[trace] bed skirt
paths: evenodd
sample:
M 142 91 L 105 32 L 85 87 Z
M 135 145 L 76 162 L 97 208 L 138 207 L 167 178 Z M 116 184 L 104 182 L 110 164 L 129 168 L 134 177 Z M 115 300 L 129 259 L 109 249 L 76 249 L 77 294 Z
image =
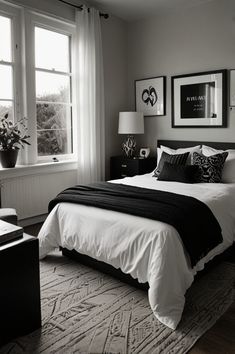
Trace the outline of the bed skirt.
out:
M 86 255 L 81 254 L 74 250 L 69 250 L 65 248 L 59 247 L 63 255 L 79 262 L 80 263 L 95 269 L 112 276 L 130 285 L 141 289 L 146 291 L 150 288 L 148 283 L 139 283 L 138 280 L 133 278 L 128 274 L 123 273 L 120 269 L 117 269 L 110 265 L 101 261 L 98 261 Z M 194 281 L 199 278 L 208 271 L 216 265 L 224 261 L 228 261 L 234 263 L 235 263 L 235 241 L 231 246 L 222 253 L 216 256 L 206 264 L 204 269 L 198 272 L 195 276 Z
M 149 287 L 148 283 L 139 283 L 138 280 L 133 278 L 128 274 L 123 273 L 120 269 L 117 269 L 110 265 L 101 261 L 98 261 L 86 255 L 81 254 L 74 250 L 70 250 L 61 247 L 62 254 L 79 262 L 80 263 L 95 269 L 112 276 L 132 286 L 134 286 L 146 291 L 150 288 Z

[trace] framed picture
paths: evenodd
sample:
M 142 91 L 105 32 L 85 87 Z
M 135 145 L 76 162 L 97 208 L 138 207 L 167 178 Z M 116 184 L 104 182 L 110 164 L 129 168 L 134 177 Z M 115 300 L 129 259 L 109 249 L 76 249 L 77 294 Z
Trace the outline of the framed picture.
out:
M 135 81 L 135 91 L 136 107 L 136 111 L 143 112 L 144 116 L 160 116 L 165 115 L 165 107 L 166 85 L 166 76 L 161 76 L 159 77 L 149 78 Z
M 230 72 L 230 79 L 229 77 L 230 83 L 230 97 L 229 106 L 231 107 L 235 107 L 235 69 L 231 69 Z
M 139 155 L 141 156 L 139 157 L 146 158 L 149 156 L 150 152 L 150 148 L 141 148 L 140 151 Z
M 216 70 L 218 71 L 213 71 L 176 76 L 172 77 L 172 127 L 176 128 L 205 127 L 226 127 L 227 103 L 227 70 Z

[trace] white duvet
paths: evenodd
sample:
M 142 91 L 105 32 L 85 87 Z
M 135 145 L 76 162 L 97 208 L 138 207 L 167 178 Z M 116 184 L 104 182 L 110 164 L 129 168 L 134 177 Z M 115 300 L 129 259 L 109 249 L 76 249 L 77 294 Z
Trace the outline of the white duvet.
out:
M 57 204 L 47 218 L 39 234 L 40 250 L 40 258 L 44 257 L 56 247 L 61 246 L 70 250 L 74 249 L 81 253 L 112 265 L 142 282 L 148 282 L 150 287 L 148 292 L 150 306 L 157 319 L 172 329 L 176 328 L 181 318 L 185 300 L 184 296 L 186 291 L 190 286 L 197 271 L 203 268 L 204 264 L 231 245 L 235 239 L 235 184 L 188 184 L 158 181 L 150 174 L 112 181 L 112 182 L 165 191 L 191 196 L 196 198 L 208 205 L 221 225 L 223 237 L 223 242 L 215 248 L 192 269 L 178 233 L 174 227 L 164 223 L 144 218 L 82 205 L 69 203 Z

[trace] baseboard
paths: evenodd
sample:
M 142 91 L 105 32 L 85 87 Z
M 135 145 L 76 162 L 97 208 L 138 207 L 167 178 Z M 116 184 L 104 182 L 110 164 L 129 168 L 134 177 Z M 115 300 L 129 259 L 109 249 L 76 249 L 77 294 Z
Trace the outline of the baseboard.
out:
M 44 222 L 47 216 L 47 214 L 42 214 L 44 215 L 40 215 L 24 219 L 18 221 L 18 224 L 23 227 L 33 225 L 39 223 Z

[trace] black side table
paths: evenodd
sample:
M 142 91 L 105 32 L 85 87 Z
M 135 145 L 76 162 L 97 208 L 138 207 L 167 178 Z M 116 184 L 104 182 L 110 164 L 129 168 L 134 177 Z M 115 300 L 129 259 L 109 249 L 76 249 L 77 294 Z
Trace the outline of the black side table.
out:
M 39 272 L 39 244 L 37 238 L 24 234 L 22 239 L 6 244 L 0 247 L 0 345 L 6 343 L 15 337 L 25 335 L 41 327 L 40 285 Z
M 113 156 L 115 157 L 111 157 L 110 164 L 110 175 L 111 179 L 117 179 L 126 177 L 130 177 L 135 175 L 139 175 L 147 173 L 153 171 L 156 166 L 157 162 L 156 158 L 154 157 L 149 157 L 144 159 L 142 158 L 129 158 L 125 156 Z

